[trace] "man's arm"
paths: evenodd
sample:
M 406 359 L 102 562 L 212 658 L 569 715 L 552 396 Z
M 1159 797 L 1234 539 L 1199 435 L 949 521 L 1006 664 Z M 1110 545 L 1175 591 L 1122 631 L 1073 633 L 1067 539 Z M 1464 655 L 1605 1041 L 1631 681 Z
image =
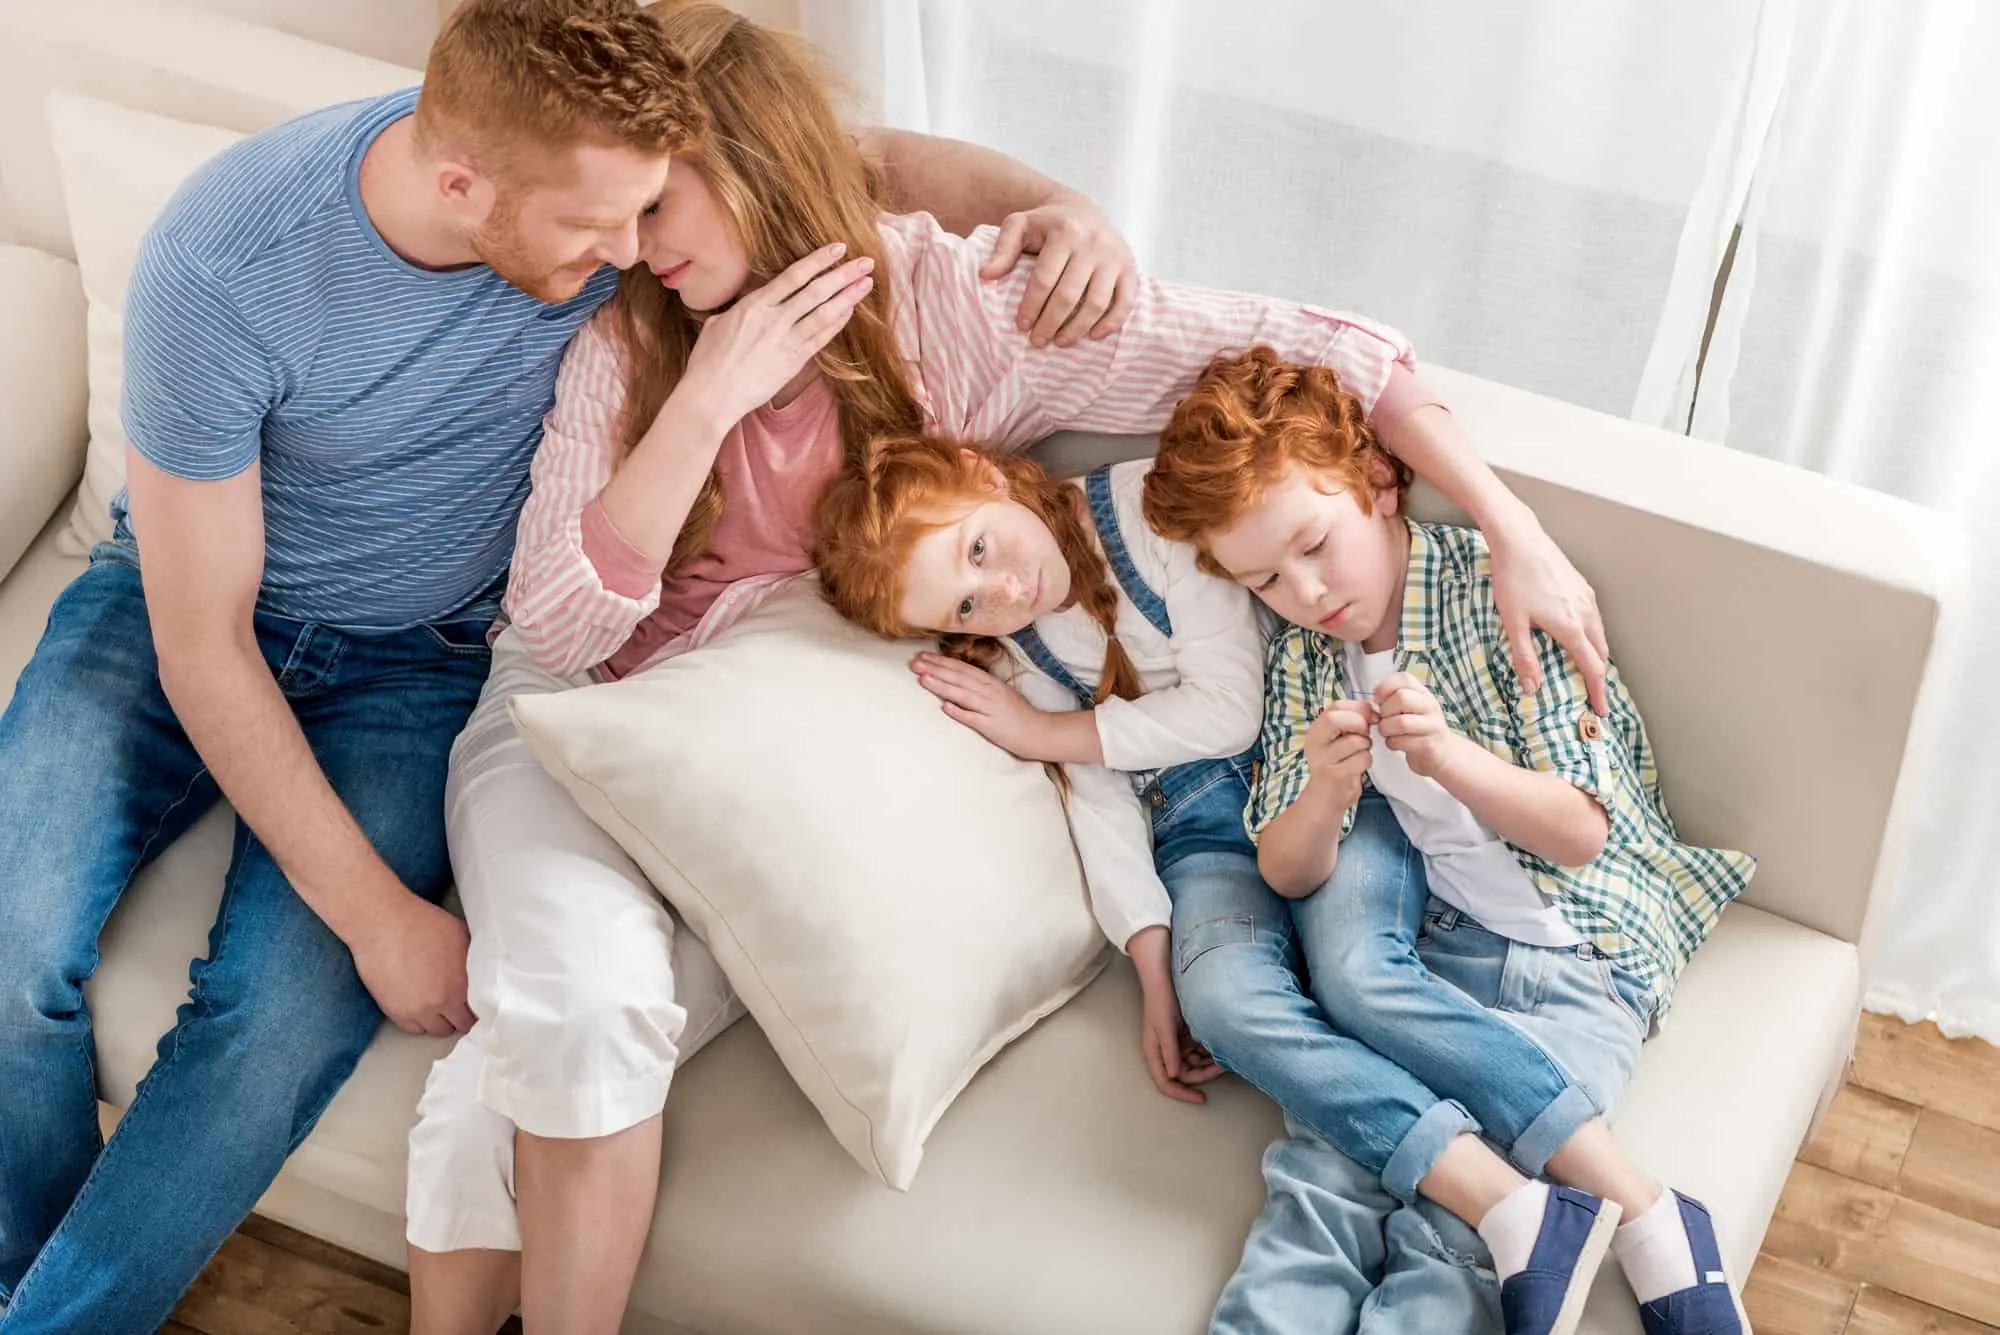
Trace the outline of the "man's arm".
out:
M 128 447 L 127 465 L 132 523 L 143 545 L 142 575 L 162 686 L 191 742 L 234 807 L 275 859 L 301 898 L 352 950 L 363 981 L 389 1018 L 406 1030 L 443 1034 L 470 1029 L 465 967 L 467 935 L 462 922 L 411 893 L 378 854 L 326 779 L 257 645 L 253 616 L 263 573 L 264 539 L 260 466 L 223 481 L 194 481 L 167 474 Z
M 1601 715 L 1609 712 L 1606 678 L 1610 652 L 1593 589 L 1545 532 L 1533 512 L 1508 489 L 1479 455 L 1452 413 L 1436 404 L 1415 409 L 1382 436 L 1382 444 L 1469 515 L 1488 540 L 1492 554 L 1495 592 L 1516 672 L 1530 695 L 1541 685 L 1541 665 L 1532 639 L 1532 629 L 1538 625 L 1567 650 L 1582 672 L 1593 709 Z
M 864 155 L 880 164 L 890 207 L 899 212 L 929 212 L 950 232 L 965 236 L 984 224 L 1000 226 L 1000 237 L 981 275 L 989 280 L 1007 274 L 1024 252 L 1039 256 L 1017 316 L 1018 328 L 1031 331 L 1035 345 L 1071 346 L 1085 337 L 1101 338 L 1123 325 L 1136 294 L 1137 264 L 1123 238 L 1090 200 L 1002 153 L 967 142 L 882 128 L 867 128 L 854 135 Z

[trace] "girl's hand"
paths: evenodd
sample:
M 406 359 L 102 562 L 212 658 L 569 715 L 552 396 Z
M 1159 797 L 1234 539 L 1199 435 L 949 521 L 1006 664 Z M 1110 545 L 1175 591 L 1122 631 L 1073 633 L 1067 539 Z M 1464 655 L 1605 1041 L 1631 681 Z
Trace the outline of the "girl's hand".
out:
M 1543 672 L 1531 631 L 1539 626 L 1565 650 L 1584 678 L 1590 707 L 1601 716 L 1609 716 L 1607 677 L 1609 658 L 1608 643 L 1593 589 L 1538 524 L 1488 534 L 1492 560 L 1494 594 L 1514 668 L 1525 695 L 1532 696 L 1541 689 Z
M 910 663 L 921 684 L 943 702 L 943 713 L 1023 760 L 1042 761 L 1054 759 L 1045 753 L 1049 715 L 1030 704 L 1016 689 L 979 667 L 938 654 L 924 653 Z
M 873 260 L 865 256 L 842 263 L 844 243 L 824 247 L 789 266 L 765 284 L 742 294 L 729 308 L 703 323 L 678 392 L 697 393 L 725 430 L 777 395 L 842 328 L 873 285 Z
M 1170 951 L 1170 931 L 1165 926 L 1142 929 L 1128 942 L 1128 951 L 1142 985 L 1142 1055 L 1159 1092 L 1173 1100 L 1197 1104 L 1205 1102 L 1206 1094 L 1197 1087 L 1223 1075 L 1223 1069 L 1205 1049 L 1195 1042 L 1186 1026 L 1174 990 L 1168 958 Z
M 1447 764 L 1458 737 L 1447 724 L 1435 695 L 1408 673 L 1396 673 L 1378 686 L 1373 697 L 1380 716 L 1379 729 L 1387 747 L 1405 756 L 1412 771 L 1421 777 L 1437 778 Z

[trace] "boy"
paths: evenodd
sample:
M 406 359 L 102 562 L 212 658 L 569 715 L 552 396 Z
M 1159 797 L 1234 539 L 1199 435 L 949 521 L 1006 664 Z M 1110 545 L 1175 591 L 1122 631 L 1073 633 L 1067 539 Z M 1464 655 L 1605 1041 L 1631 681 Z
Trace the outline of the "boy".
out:
M 1461 1027 L 1431 975 L 1446 979 L 1529 1034 L 1603 1110 L 1625 1085 L 1648 1027 L 1669 1002 L 1675 978 L 1754 869 L 1749 856 L 1679 843 L 1663 804 L 1643 724 L 1614 671 L 1608 719 L 1591 712 L 1575 665 L 1544 639 L 1542 685 L 1524 696 L 1494 607 L 1490 555 L 1477 530 L 1408 521 L 1401 512 L 1409 475 L 1377 444 L 1356 401 L 1323 369 L 1285 365 L 1266 347 L 1215 362 L 1175 413 L 1146 486 L 1145 518 L 1163 536 L 1195 544 L 1207 569 L 1245 585 L 1287 623 L 1269 649 L 1261 764 L 1246 817 L 1266 880 L 1292 904 L 1316 995 L 1335 1027 L 1359 1037 L 1445 1095 L 1466 1101 L 1509 1076 L 1485 1048 L 1451 1041 Z M 1748 1330 L 1704 1208 L 1640 1174 L 1617 1153 L 1598 1117 L 1553 1143 L 1513 1146 L 1516 1166 L 1587 1189 L 1623 1208 L 1611 1246 L 1632 1282 L 1649 1335 L 1729 1335 Z M 1573 1329 L 1579 1230 L 1591 1229 L 1601 1201 L 1541 1186 L 1496 1205 L 1475 1223 L 1493 1254 L 1509 1331 Z M 1236 1289 L 1271 1246 L 1253 1235 Z M 1259 1227 L 1285 1227 L 1285 1214 L 1268 1210 Z

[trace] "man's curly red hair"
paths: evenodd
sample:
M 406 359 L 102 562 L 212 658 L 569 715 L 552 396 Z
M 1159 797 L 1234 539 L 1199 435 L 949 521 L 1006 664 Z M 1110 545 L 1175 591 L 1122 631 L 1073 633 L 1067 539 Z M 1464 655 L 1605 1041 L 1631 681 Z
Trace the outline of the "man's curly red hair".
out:
M 1341 387 L 1332 369 L 1286 363 L 1269 347 L 1260 345 L 1238 355 L 1219 357 L 1207 367 L 1162 432 L 1156 461 L 1143 486 L 1143 511 L 1147 522 L 1160 536 L 1194 545 L 1203 569 L 1228 577 L 1206 549 L 1206 536 L 1235 525 L 1293 465 L 1307 472 L 1320 487 L 1348 491 L 1366 513 L 1372 513 L 1375 491 L 1389 478 L 1400 496 L 1413 480 L 1410 469 L 1379 443 L 1358 397 Z

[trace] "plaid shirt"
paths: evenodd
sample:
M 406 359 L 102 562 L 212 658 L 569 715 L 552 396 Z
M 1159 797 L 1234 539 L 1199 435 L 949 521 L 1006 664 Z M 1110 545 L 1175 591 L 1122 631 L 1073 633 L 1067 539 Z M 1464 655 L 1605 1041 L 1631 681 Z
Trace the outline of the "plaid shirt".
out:
M 1645 726 L 1614 668 L 1609 678 L 1610 718 L 1601 721 L 1590 711 L 1583 679 L 1558 644 L 1537 632 L 1545 685 L 1533 698 L 1523 700 L 1493 597 L 1490 555 L 1483 536 L 1470 528 L 1412 523 L 1409 565 L 1394 664 L 1433 692 L 1448 725 L 1514 765 L 1559 776 L 1594 797 L 1609 814 L 1609 833 L 1601 855 L 1585 867 L 1560 867 L 1516 847 L 1516 856 L 1537 887 L 1583 938 L 1651 987 L 1663 1008 L 1682 969 L 1730 902 L 1743 892 L 1754 869 L 1753 857 L 1680 843 L 1664 803 Z M 1298 798 L 1310 778 L 1302 747 L 1309 724 L 1328 703 L 1352 697 L 1339 640 L 1316 631 L 1289 625 L 1269 647 L 1260 768 L 1245 819 L 1253 839 Z M 1353 826 L 1353 809 L 1344 815 L 1343 839 Z

